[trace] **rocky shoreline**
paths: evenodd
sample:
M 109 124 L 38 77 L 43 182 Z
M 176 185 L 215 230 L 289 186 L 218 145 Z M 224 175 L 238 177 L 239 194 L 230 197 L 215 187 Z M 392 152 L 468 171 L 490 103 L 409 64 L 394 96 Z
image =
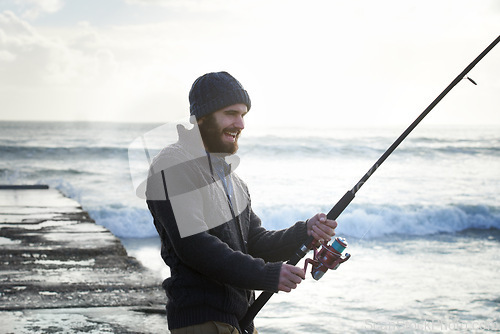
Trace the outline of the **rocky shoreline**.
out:
M 129 256 L 118 238 L 102 226 L 97 225 L 79 203 L 62 195 L 59 191 L 45 186 L 0 186 L 0 305 L 1 333 L 168 333 L 164 308 L 165 298 L 159 279 L 134 258 Z

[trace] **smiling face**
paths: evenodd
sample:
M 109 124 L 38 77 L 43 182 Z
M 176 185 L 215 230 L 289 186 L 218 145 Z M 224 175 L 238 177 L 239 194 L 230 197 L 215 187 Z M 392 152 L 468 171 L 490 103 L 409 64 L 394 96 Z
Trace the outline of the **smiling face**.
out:
M 235 104 L 219 110 L 204 117 L 197 121 L 206 150 L 211 153 L 217 153 L 234 154 L 238 148 L 238 138 L 244 128 L 244 117 L 248 110 L 246 104 Z

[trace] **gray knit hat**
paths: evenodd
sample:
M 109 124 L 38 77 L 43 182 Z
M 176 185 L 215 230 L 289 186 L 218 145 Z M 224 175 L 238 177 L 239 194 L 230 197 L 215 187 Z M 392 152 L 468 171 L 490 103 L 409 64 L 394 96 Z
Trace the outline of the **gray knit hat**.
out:
M 190 115 L 195 115 L 197 119 L 231 105 L 241 103 L 246 105 L 250 111 L 251 105 L 251 101 L 247 92 L 237 80 L 227 72 L 212 72 L 199 77 L 193 84 L 189 93 L 190 111 Z

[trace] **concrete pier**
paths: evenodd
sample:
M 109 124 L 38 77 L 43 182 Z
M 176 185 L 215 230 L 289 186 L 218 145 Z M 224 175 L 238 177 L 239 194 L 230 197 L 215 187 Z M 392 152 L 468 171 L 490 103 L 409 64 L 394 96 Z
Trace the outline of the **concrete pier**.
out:
M 79 203 L 46 186 L 0 186 L 0 333 L 168 333 L 164 311 L 165 297 L 161 287 L 161 280 L 145 268 L 135 259 L 128 256 L 119 239 L 103 227 L 96 224 L 82 208 Z

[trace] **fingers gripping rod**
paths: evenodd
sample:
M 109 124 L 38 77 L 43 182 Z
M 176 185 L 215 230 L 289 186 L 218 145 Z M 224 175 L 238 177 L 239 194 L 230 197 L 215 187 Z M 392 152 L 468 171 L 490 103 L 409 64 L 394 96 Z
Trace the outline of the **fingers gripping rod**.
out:
M 461 80 L 465 78 L 467 74 L 493 47 L 500 42 L 500 34 L 488 47 L 455 78 L 446 88 L 418 117 L 398 138 L 383 154 L 376 162 L 351 190 L 347 191 L 344 195 L 327 214 L 327 218 L 333 220 L 337 219 L 354 198 L 357 192 L 370 177 L 401 143 L 427 115 Z M 263 291 L 256 300 L 250 307 L 244 317 L 240 322 L 240 327 L 243 330 L 249 326 L 257 314 L 274 293 Z M 314 237 L 309 237 L 307 241 L 298 249 L 296 253 L 286 264 L 296 265 L 308 252 L 312 247 L 314 241 Z

